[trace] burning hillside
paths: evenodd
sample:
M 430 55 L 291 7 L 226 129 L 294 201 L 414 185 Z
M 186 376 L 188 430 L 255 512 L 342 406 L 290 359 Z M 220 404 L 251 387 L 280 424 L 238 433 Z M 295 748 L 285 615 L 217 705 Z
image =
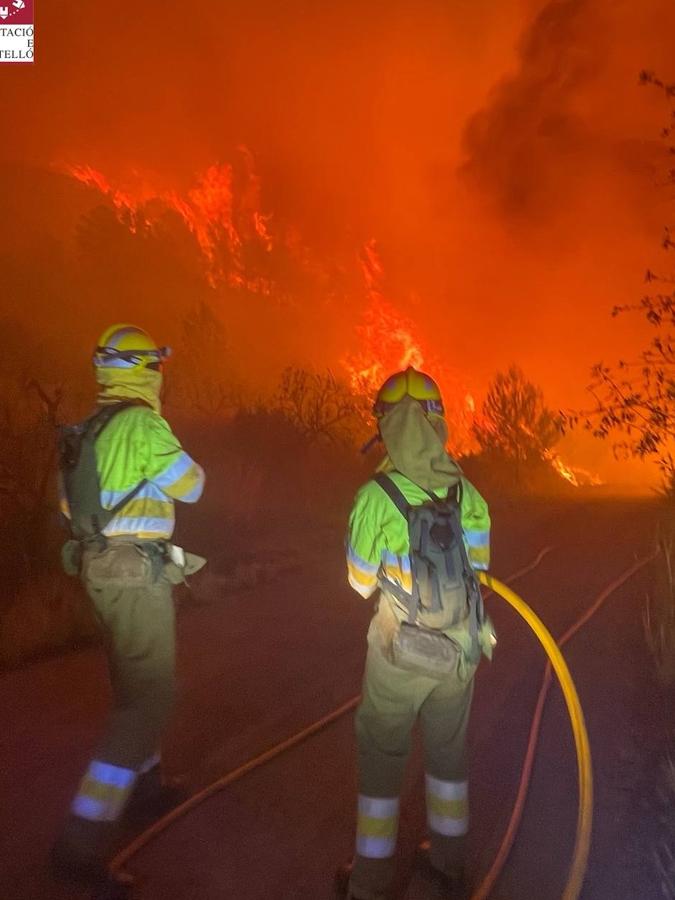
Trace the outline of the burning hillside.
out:
M 426 368 L 433 373 L 441 389 L 445 404 L 447 417 L 451 427 L 450 444 L 452 451 L 459 455 L 475 449 L 476 443 L 472 435 L 471 428 L 475 415 L 475 403 L 472 395 L 462 383 L 462 379 L 445 364 L 423 350 L 421 341 L 411 320 L 399 313 L 384 294 L 385 270 L 375 241 L 371 240 L 363 247 L 360 257 L 367 302 L 362 316 L 355 328 L 358 346 L 357 353 L 343 357 L 342 363 L 349 377 L 349 381 L 355 392 L 372 397 L 390 373 L 412 366 L 419 369 Z
M 237 173 L 232 163 L 211 165 L 185 190 L 155 186 L 152 179 L 135 174 L 119 184 L 89 165 L 71 165 L 66 170 L 71 177 L 94 191 L 114 209 L 119 223 L 137 238 L 162 228 L 168 213 L 177 217 L 196 244 L 205 281 L 212 292 L 212 305 L 227 319 L 233 295 L 223 295 L 223 288 L 267 298 L 274 307 L 285 298 L 284 286 L 275 279 L 280 268 L 271 263 L 275 255 L 284 254 L 323 294 L 320 301 L 332 318 L 344 298 L 338 298 L 342 285 L 330 283 L 330 273 L 341 269 L 338 261 L 317 262 L 311 255 L 295 228 L 272 226 L 272 214 L 262 209 L 261 182 L 249 150 L 239 147 L 240 165 Z M 450 450 L 459 456 L 478 451 L 474 427 L 482 416 L 475 403 L 476 386 L 470 388 L 458 370 L 451 367 L 443 356 L 425 343 L 412 319 L 401 312 L 389 294 L 384 263 L 376 239 L 366 241 L 358 254 L 356 271 L 361 281 L 352 280 L 353 306 L 359 310 L 352 333 L 353 352 L 342 352 L 339 361 L 346 380 L 355 394 L 372 398 L 389 373 L 411 366 L 432 372 L 442 391 L 450 430 Z M 551 450 L 543 456 L 560 476 L 572 484 L 597 483 L 595 476 L 572 468 Z
M 132 232 L 155 227 L 167 210 L 176 213 L 195 238 L 202 254 L 207 277 L 212 287 L 223 281 L 233 286 L 243 286 L 252 291 L 270 293 L 271 287 L 268 279 L 260 277 L 254 279 L 247 277 L 244 247 L 254 245 L 264 254 L 272 251 L 274 243 L 268 227 L 270 217 L 262 212 L 259 206 L 259 180 L 254 171 L 250 154 L 242 147 L 242 155 L 246 164 L 246 175 L 240 190 L 235 192 L 233 165 L 229 164 L 213 164 L 198 176 L 194 185 L 184 192 L 158 189 L 148 180 L 136 176 L 128 186 L 113 185 L 105 175 L 88 165 L 66 166 L 67 173 L 80 182 L 96 190 L 114 205 L 120 219 Z

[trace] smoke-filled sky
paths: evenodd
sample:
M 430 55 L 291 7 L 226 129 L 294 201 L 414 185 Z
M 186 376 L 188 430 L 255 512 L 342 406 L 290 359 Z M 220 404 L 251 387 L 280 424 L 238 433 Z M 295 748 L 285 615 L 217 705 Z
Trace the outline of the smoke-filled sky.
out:
M 150 178 L 157 189 L 185 191 L 210 164 L 234 161 L 242 144 L 251 152 L 261 184 L 261 209 L 298 230 L 316 258 L 354 261 L 365 242 L 376 239 L 385 271 L 384 294 L 413 322 L 430 354 L 455 366 L 478 391 L 496 370 L 516 360 L 556 406 L 582 403 L 591 363 L 636 354 L 647 331 L 635 317 L 610 318 L 613 305 L 640 299 L 644 269 L 660 267 L 659 239 L 672 200 L 656 185 L 665 154 L 658 135 L 667 115 L 663 96 L 637 83 L 644 67 L 675 78 L 675 1 L 663 0 L 419 0 L 322 4 L 293 0 L 287 3 L 151 0 L 131 4 L 37 2 L 36 65 L 0 65 L 0 109 L 4 125 L 0 153 L 8 209 L 0 234 L 43 234 L 50 221 L 39 191 L 25 197 L 27 172 L 85 163 L 114 179 Z M 350 317 L 358 316 L 358 301 L 347 310 L 327 308 L 288 343 L 288 353 L 326 364 L 355 349 Z M 38 318 L 52 329 L 53 313 L 38 309 Z M 161 327 L 153 311 L 149 328 Z M 92 311 L 92 332 L 101 325 Z

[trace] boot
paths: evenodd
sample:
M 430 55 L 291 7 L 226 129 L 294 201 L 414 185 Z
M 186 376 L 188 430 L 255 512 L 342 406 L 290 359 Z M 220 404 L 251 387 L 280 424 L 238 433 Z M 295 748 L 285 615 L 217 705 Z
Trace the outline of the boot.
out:
M 55 877 L 65 881 L 98 884 L 108 879 L 107 865 L 110 855 L 114 830 L 113 824 L 108 822 L 94 822 L 71 815 L 67 819 L 61 834 L 54 844 L 50 852 L 50 866 Z
M 352 860 L 340 866 L 335 875 L 335 895 L 338 900 L 387 900 L 387 896 L 382 894 L 369 898 L 363 898 L 352 892 L 350 888 L 350 882 L 353 866 Z
M 139 776 L 133 792 L 124 812 L 124 823 L 136 830 L 142 830 L 167 814 L 187 800 L 189 796 L 188 792 L 177 782 L 167 782 L 163 780 L 159 764 Z
M 457 866 L 448 871 L 442 871 L 433 865 L 430 858 L 428 844 L 422 844 L 416 851 L 414 861 L 414 867 L 420 878 L 434 893 L 429 896 L 433 896 L 450 900 L 469 900 L 470 895 L 465 877 L 463 866 Z

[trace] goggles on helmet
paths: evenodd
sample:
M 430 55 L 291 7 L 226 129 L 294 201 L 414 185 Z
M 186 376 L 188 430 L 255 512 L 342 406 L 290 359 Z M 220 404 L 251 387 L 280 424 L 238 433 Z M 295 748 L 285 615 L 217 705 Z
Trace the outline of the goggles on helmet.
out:
M 172 353 L 171 347 L 165 346 L 156 349 L 130 350 L 119 350 L 110 347 L 98 346 L 94 352 L 93 361 L 95 366 L 106 368 L 130 368 L 138 366 L 160 370 L 162 364 Z

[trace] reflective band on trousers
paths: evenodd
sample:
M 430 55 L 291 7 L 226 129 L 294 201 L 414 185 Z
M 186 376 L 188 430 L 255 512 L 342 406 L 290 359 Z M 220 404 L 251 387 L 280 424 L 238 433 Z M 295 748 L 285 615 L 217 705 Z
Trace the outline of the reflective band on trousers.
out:
M 426 779 L 426 794 L 427 816 L 429 828 L 440 835 L 449 836 L 460 836 L 466 834 L 468 830 L 468 785 L 466 781 L 444 781 L 427 774 Z
M 360 856 L 376 859 L 388 858 L 394 855 L 397 837 L 399 806 L 399 798 L 376 798 L 358 795 L 358 814 L 356 844 L 356 851 Z
M 90 764 L 71 806 L 71 810 L 74 815 L 92 821 L 116 821 L 121 814 L 136 781 L 137 773 L 133 770 L 94 760 Z

